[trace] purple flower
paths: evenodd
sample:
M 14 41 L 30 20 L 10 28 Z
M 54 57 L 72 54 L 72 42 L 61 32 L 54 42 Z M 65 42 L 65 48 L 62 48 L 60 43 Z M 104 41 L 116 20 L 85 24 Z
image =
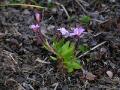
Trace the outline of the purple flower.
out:
M 29 27 L 32 29 L 36 36 L 37 40 L 37 44 L 41 44 L 45 43 L 45 39 L 44 36 L 39 29 L 41 27 L 37 24 L 34 24 Z
M 74 28 L 73 31 L 74 29 L 73 33 L 70 33 L 70 36 L 74 36 L 75 35 L 79 36 L 83 34 L 85 30 L 84 28 L 80 27 L 78 28 Z
M 64 28 L 59 28 L 61 29 L 56 29 L 60 31 L 63 36 L 68 37 L 70 33 Z
M 69 37 L 74 36 L 76 36 L 83 37 L 85 29 L 81 27 L 77 28 L 72 28 L 73 32 L 71 32 L 71 33 L 66 30 L 66 29 L 62 27 L 62 28 L 56 30 L 59 30 L 64 37 L 66 37 L 71 36 Z
M 38 24 L 34 24 L 29 27 L 35 32 L 37 32 L 39 30 L 40 26 Z

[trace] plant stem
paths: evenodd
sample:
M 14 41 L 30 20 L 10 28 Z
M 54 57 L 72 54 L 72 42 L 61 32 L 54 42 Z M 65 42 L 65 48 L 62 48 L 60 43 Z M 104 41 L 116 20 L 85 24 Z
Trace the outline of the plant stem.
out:
M 20 4 L 16 3 L 14 4 L 10 4 L 0 5 L 1 7 L 10 6 L 23 6 L 34 7 L 40 9 L 45 9 L 47 7 L 44 7 L 36 5 L 24 4 Z

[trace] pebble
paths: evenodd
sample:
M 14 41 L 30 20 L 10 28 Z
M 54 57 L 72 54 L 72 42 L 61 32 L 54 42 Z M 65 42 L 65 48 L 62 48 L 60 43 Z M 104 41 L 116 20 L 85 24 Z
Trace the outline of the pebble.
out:
M 26 9 L 22 12 L 24 15 L 30 15 L 30 11 Z
M 109 71 L 106 72 L 106 73 L 109 77 L 110 78 L 114 77 L 113 76 L 113 72 Z

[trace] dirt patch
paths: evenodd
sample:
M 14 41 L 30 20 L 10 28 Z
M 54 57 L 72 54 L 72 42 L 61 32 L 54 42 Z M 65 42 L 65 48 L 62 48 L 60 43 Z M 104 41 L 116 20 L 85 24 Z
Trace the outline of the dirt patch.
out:
M 54 62 L 50 62 L 49 56 L 52 54 L 46 50 L 39 45 L 37 45 L 37 41 L 35 36 L 33 32 L 31 31 L 30 26 L 34 22 L 34 17 L 33 12 L 32 10 L 26 9 L 13 8 L 7 7 L 9 8 L 2 8 L 0 11 L 0 86 L 1 90 L 40 90 L 53 89 L 57 88 L 57 90 L 62 90 L 82 88 L 90 88 L 90 87 L 94 89 L 99 88 L 113 88 L 115 89 L 120 88 L 120 32 L 118 26 L 119 20 L 120 19 L 116 18 L 117 21 L 112 20 L 111 25 L 111 26 L 107 25 L 106 26 L 107 22 L 104 23 L 99 25 L 97 22 L 93 22 L 93 23 L 89 29 L 93 29 L 92 33 L 89 33 L 84 36 L 79 42 L 79 44 L 86 44 L 90 46 L 90 48 L 94 47 L 99 44 L 105 41 L 106 41 L 106 43 L 92 51 L 86 55 L 81 58 L 80 59 L 82 64 L 83 62 L 83 68 L 87 71 L 91 72 L 96 76 L 95 80 L 90 81 L 85 79 L 83 76 L 84 75 L 81 70 L 76 71 L 73 75 L 68 74 L 64 74 L 60 72 L 57 71 L 56 67 L 56 63 Z M 55 12 L 49 13 L 49 15 L 45 14 L 46 15 L 44 22 L 42 26 L 42 31 L 45 35 L 45 33 L 50 31 L 54 33 L 55 31 L 54 29 L 60 26 L 65 26 L 69 28 L 70 25 L 73 26 L 79 22 L 76 20 L 78 19 L 72 19 L 76 21 L 67 21 L 66 16 L 61 10 L 61 13 Z M 110 79 L 106 73 L 107 71 L 111 71 L 113 73 L 113 77 L 111 78 Z M 109 13 L 107 13 L 104 18 L 103 16 L 104 14 L 99 15 L 98 18 L 102 18 L 106 19 L 108 17 L 109 19 Z M 51 20 L 46 21 L 48 17 L 52 15 L 55 18 L 49 19 Z M 51 63 L 41 63 L 36 60 L 41 60 L 47 62 L 49 62 Z M 76 12 L 75 14 L 77 18 L 77 14 L 78 15 L 83 13 Z M 68 10 L 71 16 L 73 15 L 71 10 L 71 12 Z M 113 15 L 111 13 L 111 17 L 116 13 L 113 13 Z M 65 5 L 69 4 L 66 1 Z M 88 9 L 93 6 L 90 6 Z M 97 7 L 96 5 L 96 9 L 97 11 Z M 77 7 L 74 9 L 78 9 Z M 117 11 L 115 12 L 119 14 Z M 105 5 L 107 5 L 106 2 Z M 68 9 L 70 8 L 69 6 Z M 119 16 L 118 14 L 117 17 Z

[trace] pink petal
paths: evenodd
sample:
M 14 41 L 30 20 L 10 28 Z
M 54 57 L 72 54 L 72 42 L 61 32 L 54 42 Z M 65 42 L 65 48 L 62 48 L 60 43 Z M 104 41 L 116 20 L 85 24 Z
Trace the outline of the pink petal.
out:
M 81 35 L 85 30 L 81 27 L 80 28 L 76 28 L 74 29 L 74 33 L 77 35 Z
M 40 26 L 37 24 L 35 25 L 31 25 L 30 27 L 34 32 L 38 31 L 38 30 Z
M 30 27 L 31 29 L 35 28 L 35 25 L 31 25 Z
M 59 28 L 61 29 L 56 29 L 59 30 L 62 34 L 63 35 L 68 35 L 70 33 L 64 28 Z

